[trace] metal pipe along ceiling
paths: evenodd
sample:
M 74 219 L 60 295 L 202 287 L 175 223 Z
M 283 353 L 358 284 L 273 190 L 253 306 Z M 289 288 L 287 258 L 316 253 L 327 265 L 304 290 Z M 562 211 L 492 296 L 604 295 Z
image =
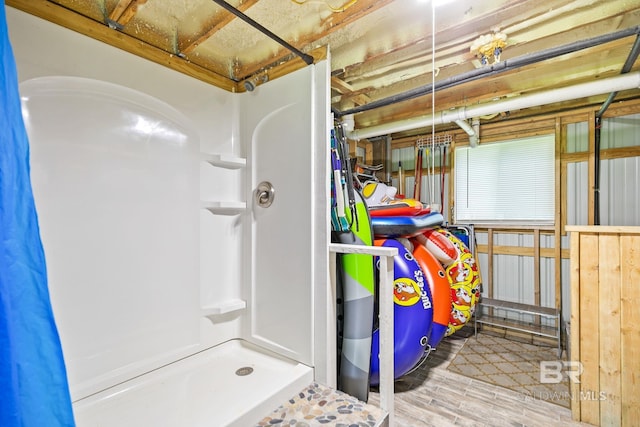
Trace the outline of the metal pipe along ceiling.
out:
M 595 144 L 594 181 L 594 195 L 593 199 L 594 203 L 594 225 L 600 225 L 600 160 L 601 154 L 600 150 L 602 118 L 604 114 L 617 95 L 617 92 L 613 91 L 609 96 L 595 115 Z M 627 73 L 631 70 L 633 65 L 640 54 L 640 35 L 638 35 L 621 71 L 621 75 Z
M 277 42 L 301 58 L 308 65 L 313 64 L 314 58 L 310 55 L 306 54 L 294 47 L 284 40 L 251 18 L 223 0 L 212 0 L 217 4 L 229 12 L 241 19 L 273 40 Z
M 458 119 L 454 121 L 457 125 L 469 135 L 469 143 L 471 147 L 473 147 L 477 146 L 478 140 L 477 141 L 477 136 L 475 130 L 467 121 L 459 119 Z
M 344 111 L 332 110 L 337 117 L 358 113 L 408 100 L 468 82 L 525 66 L 580 50 L 592 47 L 634 35 L 640 35 L 640 25 L 601 36 L 579 41 L 506 60 L 451 77 L 432 84 L 422 86 L 387 98 L 381 99 Z
M 429 126 L 456 122 L 456 120 L 462 120 L 496 114 L 508 111 L 523 109 L 545 105 L 617 91 L 640 88 L 640 72 L 633 72 L 605 79 L 547 91 L 469 107 L 461 107 L 457 109 L 438 112 L 434 114 L 352 131 L 347 136 L 351 139 L 357 140 Z
M 621 75 L 627 73 L 631 70 L 633 65 L 640 54 L 640 33 L 636 38 L 635 42 L 621 71 Z M 610 105 L 617 94 L 616 92 L 612 92 L 604 103 L 600 109 L 596 114 L 596 118 L 601 118 Z

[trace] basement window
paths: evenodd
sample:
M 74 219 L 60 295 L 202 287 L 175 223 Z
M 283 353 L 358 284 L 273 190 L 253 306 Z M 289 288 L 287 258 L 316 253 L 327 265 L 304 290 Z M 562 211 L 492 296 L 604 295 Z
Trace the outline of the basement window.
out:
M 554 170 L 555 138 L 553 134 L 480 145 L 474 148 L 464 147 L 455 149 L 455 215 L 457 223 L 501 223 L 526 224 L 553 224 L 555 208 L 555 175 Z

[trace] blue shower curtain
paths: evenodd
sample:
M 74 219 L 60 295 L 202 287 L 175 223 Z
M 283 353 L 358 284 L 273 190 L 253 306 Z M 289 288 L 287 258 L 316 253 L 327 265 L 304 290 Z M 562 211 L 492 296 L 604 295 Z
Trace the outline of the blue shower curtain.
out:
M 30 180 L 29 153 L 28 139 L 22 118 L 15 63 L 8 36 L 4 0 L 0 5 L 0 367 L 0 427 L 73 426 L 74 422 L 62 350 L 50 303 L 45 262 Z

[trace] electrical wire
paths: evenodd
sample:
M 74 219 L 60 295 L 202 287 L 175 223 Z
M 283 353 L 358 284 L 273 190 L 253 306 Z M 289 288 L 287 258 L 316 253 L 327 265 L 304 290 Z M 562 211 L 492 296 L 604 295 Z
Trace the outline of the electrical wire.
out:
M 298 5 L 302 5 L 310 2 L 313 3 L 324 3 L 332 12 L 337 13 L 346 11 L 350 7 L 354 5 L 358 0 L 351 0 L 346 3 L 340 7 L 337 8 L 333 6 L 326 0 L 322 1 L 314 0 L 308 1 L 310 0 L 290 0 Z

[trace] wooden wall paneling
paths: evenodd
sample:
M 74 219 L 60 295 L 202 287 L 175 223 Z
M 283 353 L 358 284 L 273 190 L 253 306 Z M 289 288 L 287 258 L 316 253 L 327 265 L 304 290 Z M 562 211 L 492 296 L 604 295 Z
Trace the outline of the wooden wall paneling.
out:
M 597 396 L 600 406 L 600 426 L 612 426 L 620 424 L 621 402 L 621 348 L 619 330 L 620 332 L 620 283 L 620 236 L 616 234 L 602 234 L 599 239 L 599 257 L 600 261 L 598 282 L 599 286 L 598 292 L 599 306 L 599 357 L 600 363 L 599 378 L 600 390 L 606 390 L 606 396 L 601 395 Z
M 530 137 L 552 133 L 554 128 L 555 117 L 551 116 L 541 117 L 537 117 L 493 123 L 482 128 L 482 142 L 489 143 L 507 139 L 513 139 L 515 134 L 519 138 Z
M 606 118 L 616 117 L 629 115 L 638 113 L 640 110 L 640 99 L 630 99 L 619 103 L 618 105 L 613 105 L 608 109 L 606 111 L 603 117 Z
M 633 147 L 624 147 L 601 150 L 600 154 L 601 160 L 608 160 L 640 156 L 640 146 Z M 562 163 L 572 163 L 589 161 L 590 152 L 582 151 L 584 152 L 568 153 L 564 153 L 562 157 Z
M 534 257 L 534 247 L 516 246 L 493 245 L 492 250 L 492 255 L 502 255 L 525 256 Z M 555 253 L 555 248 L 540 248 L 540 258 L 553 258 L 557 255 Z M 488 245 L 477 245 L 477 251 L 480 253 L 488 253 Z M 561 252 L 561 257 L 565 259 L 569 259 L 569 250 L 564 248 Z M 495 233 L 496 230 L 492 229 Z
M 590 397 L 599 395 L 599 311 L 598 307 L 599 303 L 598 296 L 599 262 L 603 261 L 599 257 L 598 234 L 581 234 L 580 251 L 580 303 L 580 311 L 584 314 L 580 316 L 580 360 L 582 364 L 583 371 L 580 377 L 580 393 L 572 399 L 580 399 L 581 415 L 581 420 L 595 425 L 599 424 L 599 402 Z
M 585 151 L 582 152 L 568 153 L 563 154 L 563 162 L 566 163 L 573 163 L 587 161 L 588 163 L 589 157 L 589 153 Z
M 570 278 L 571 294 L 570 333 L 570 343 L 569 360 L 577 361 L 581 360 L 581 327 L 580 329 L 581 318 L 580 301 L 581 303 L 580 284 L 580 245 L 581 241 L 579 233 L 572 233 L 570 237 Z M 570 380 L 570 393 L 572 397 L 571 408 L 573 420 L 581 420 L 581 410 L 580 401 L 578 397 L 580 392 L 580 383 Z
M 489 224 L 480 224 L 476 225 L 475 230 L 484 230 L 488 228 L 491 228 L 502 233 L 520 234 L 525 233 L 531 232 L 536 229 L 540 230 L 541 233 L 546 234 L 552 235 L 554 232 L 554 226 L 552 225 L 520 224 L 516 225 L 512 225 L 501 223 L 493 223 Z
M 556 117 L 560 118 L 561 122 L 562 122 L 563 126 L 569 124 L 583 122 L 587 121 L 588 119 L 589 112 L 593 110 L 593 108 L 589 108 L 585 109 L 576 110 L 571 112 L 559 113 Z
M 511 139 L 516 135 L 521 136 L 533 136 L 553 133 L 556 122 L 560 121 L 563 129 L 569 124 L 581 122 L 592 121 L 591 118 L 595 118 L 595 111 L 600 108 L 600 103 L 596 106 L 590 106 L 549 114 L 542 116 L 523 119 L 484 121 L 481 128 L 482 142 L 487 143 Z M 616 117 L 640 113 L 640 99 L 629 99 L 612 104 L 605 114 L 605 118 Z M 401 134 L 393 138 L 392 143 L 393 149 L 413 146 L 418 137 L 425 135 L 426 128 L 420 134 L 408 136 Z M 455 125 L 450 123 L 451 128 L 442 130 L 437 134 L 451 134 L 454 143 L 457 139 L 462 146 L 468 145 L 468 135 Z M 562 150 L 563 154 L 566 154 L 566 150 Z
M 571 337 L 570 360 L 582 363 L 583 370 L 578 383 L 572 380 L 570 384 L 572 399 L 572 419 L 599 426 L 637 426 L 640 419 L 640 315 L 638 309 L 640 302 L 640 227 L 606 226 L 567 226 L 567 231 L 571 232 Z
M 621 263 L 620 282 L 622 286 L 620 298 L 620 318 L 621 326 L 620 334 L 621 374 L 622 379 L 621 388 L 621 425 L 626 427 L 637 426 L 640 419 L 640 285 L 640 234 L 622 236 L 620 245 Z
M 606 160 L 617 159 L 631 157 L 640 156 L 640 146 L 636 146 L 632 147 L 624 147 L 608 149 L 601 152 L 601 159 Z

